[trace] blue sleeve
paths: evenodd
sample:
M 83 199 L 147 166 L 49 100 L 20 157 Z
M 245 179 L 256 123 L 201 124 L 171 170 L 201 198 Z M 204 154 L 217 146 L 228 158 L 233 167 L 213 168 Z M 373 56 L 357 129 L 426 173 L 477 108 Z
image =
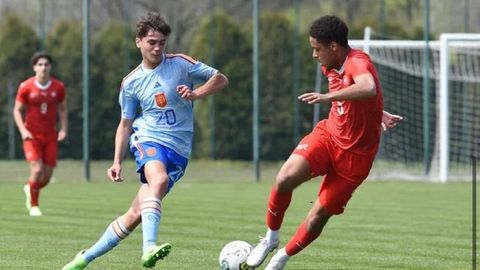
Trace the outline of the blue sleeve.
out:
M 121 109 L 121 117 L 125 119 L 131 119 L 135 118 L 138 105 L 139 105 L 139 101 L 138 100 L 135 96 L 133 92 L 133 87 L 127 84 L 123 84 L 120 91 L 119 98 L 119 102 Z
M 219 71 L 199 61 L 198 60 L 195 64 L 191 65 L 190 65 L 188 73 L 190 78 L 194 84 L 200 83 L 204 83 L 207 81 L 214 75 Z

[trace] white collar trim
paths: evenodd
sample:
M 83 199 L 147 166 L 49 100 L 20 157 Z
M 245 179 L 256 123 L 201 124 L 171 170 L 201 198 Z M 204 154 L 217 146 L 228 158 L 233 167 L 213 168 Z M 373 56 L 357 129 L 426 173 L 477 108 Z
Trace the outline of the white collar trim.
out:
M 336 73 L 340 74 L 344 73 L 345 69 L 345 65 L 348 59 L 348 56 L 346 57 L 344 62 L 339 70 L 335 69 L 333 69 Z
M 36 80 L 35 79 L 35 84 L 39 89 L 44 90 L 45 90 L 51 86 L 52 82 L 50 79 L 45 85 L 43 85 Z

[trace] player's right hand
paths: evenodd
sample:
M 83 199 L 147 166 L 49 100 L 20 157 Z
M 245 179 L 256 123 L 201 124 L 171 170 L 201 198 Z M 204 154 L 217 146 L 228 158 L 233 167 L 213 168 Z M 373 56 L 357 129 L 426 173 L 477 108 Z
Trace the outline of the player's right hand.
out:
M 328 94 L 324 94 L 315 92 L 307 92 L 298 96 L 298 99 L 306 103 L 311 104 L 320 103 L 324 103 L 331 102 L 330 96 Z
M 21 131 L 22 140 L 24 140 L 33 139 L 33 137 L 30 131 L 29 131 L 25 129 L 26 130 Z
M 122 182 L 123 180 L 121 176 L 121 165 L 119 164 L 113 164 L 107 171 L 107 175 L 113 183 L 114 182 Z

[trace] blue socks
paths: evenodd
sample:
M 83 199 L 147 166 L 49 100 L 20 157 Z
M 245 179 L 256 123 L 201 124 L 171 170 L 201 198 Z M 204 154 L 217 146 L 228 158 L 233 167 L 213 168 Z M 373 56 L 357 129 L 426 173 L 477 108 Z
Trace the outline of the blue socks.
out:
M 161 215 L 161 202 L 158 198 L 152 197 L 148 197 L 143 200 L 141 207 L 142 226 L 143 236 L 143 253 L 151 246 L 156 245 L 158 231 Z M 104 233 L 95 244 L 83 253 L 84 258 L 89 263 L 114 248 L 122 240 L 131 233 L 122 223 L 118 217 L 108 227 Z
M 153 197 L 148 197 L 143 200 L 141 207 L 142 226 L 143 238 L 143 252 L 145 253 L 147 249 L 151 246 L 156 245 L 158 231 L 158 227 L 160 222 L 161 214 L 161 203 L 160 199 Z
M 121 224 L 120 218 L 118 218 L 112 222 L 98 241 L 90 248 L 86 251 L 83 255 L 86 261 L 89 262 L 93 261 L 95 258 L 99 257 L 112 249 L 123 239 L 129 235 L 130 233 L 122 223 Z

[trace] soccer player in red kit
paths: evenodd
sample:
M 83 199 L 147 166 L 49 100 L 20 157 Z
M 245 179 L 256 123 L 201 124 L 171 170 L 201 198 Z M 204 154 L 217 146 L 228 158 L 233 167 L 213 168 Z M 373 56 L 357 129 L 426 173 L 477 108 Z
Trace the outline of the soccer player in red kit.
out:
M 27 185 L 23 186 L 26 197 L 26 206 L 29 211 L 30 216 L 42 216 L 39 206 L 39 198 L 40 190 L 48 184 L 57 162 L 57 153 L 58 146 L 57 142 L 65 139 L 67 135 L 67 124 L 68 120 L 67 111 L 67 104 L 65 96 L 65 88 L 62 82 L 50 76 L 53 61 L 50 55 L 42 52 L 36 52 L 32 58 L 32 64 L 35 75 L 21 83 L 19 87 L 13 111 L 13 116 L 22 138 L 24 151 L 26 160 L 30 163 L 30 177 Z M 60 121 L 60 129 L 57 133 L 57 116 Z
M 284 268 L 289 258 L 302 250 L 318 237 L 331 216 L 342 214 L 355 189 L 367 178 L 379 146 L 382 127 L 393 128 L 402 117 L 384 112 L 382 93 L 377 73 L 367 53 L 348 47 L 348 28 L 342 20 L 334 16 L 325 16 L 313 21 L 310 30 L 310 43 L 313 50 L 313 56 L 322 66 L 322 71 L 328 79 L 329 92 L 325 94 L 310 92 L 298 96 L 300 100 L 309 104 L 320 103 L 332 103 L 328 118 L 319 122 L 310 134 L 305 136 L 279 171 L 269 197 L 266 216 L 267 234 L 252 251 L 247 260 L 247 264 L 254 267 L 259 266 L 271 251 L 279 246 L 279 231 L 286 211 L 290 203 L 293 190 L 302 183 L 320 175 L 324 176 L 318 193 L 318 197 L 304 220 L 298 228 L 294 236 L 289 240 L 284 248 L 278 250 L 265 269 L 270 270 L 279 270 Z

